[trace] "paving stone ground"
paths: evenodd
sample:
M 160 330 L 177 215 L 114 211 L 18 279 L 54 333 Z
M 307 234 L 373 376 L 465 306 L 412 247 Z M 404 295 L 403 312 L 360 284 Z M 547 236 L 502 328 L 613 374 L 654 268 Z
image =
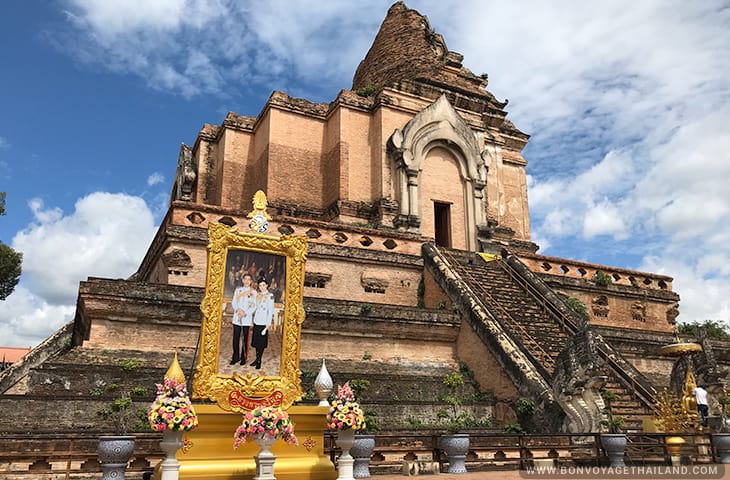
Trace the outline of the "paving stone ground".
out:
M 475 472 L 463 474 L 447 474 L 443 473 L 438 475 L 424 475 L 416 477 L 409 477 L 405 475 L 376 475 L 371 477 L 372 480 L 403 480 L 409 478 L 427 480 L 429 479 L 440 480 L 521 480 L 525 478 L 520 476 L 520 471 L 512 471 Z
M 513 470 L 504 471 L 470 472 L 463 474 L 452 474 L 426 475 L 415 477 L 409 477 L 405 475 L 375 475 L 370 478 L 374 480 L 403 480 L 407 478 L 429 480 L 427 479 L 440 480 L 553 480 L 595 480 L 624 479 L 628 480 L 659 479 L 663 478 L 670 479 L 709 480 L 730 480 L 730 465 L 725 469 L 723 465 L 718 465 L 719 469 L 715 475 L 703 475 L 699 471 L 695 474 L 685 472 L 676 474 L 670 474 L 663 476 L 629 474 L 625 475 L 545 475 L 529 474 L 525 471 Z M 685 466 L 691 469 L 693 466 Z

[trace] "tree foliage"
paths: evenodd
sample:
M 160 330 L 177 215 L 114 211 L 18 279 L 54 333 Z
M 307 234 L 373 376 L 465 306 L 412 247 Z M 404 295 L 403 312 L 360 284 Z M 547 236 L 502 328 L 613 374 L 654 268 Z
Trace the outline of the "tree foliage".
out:
M 730 332 L 726 323 L 720 320 L 705 320 L 701 322 L 696 321 L 684 323 L 679 323 L 677 326 L 678 333 L 698 337 L 700 328 L 703 328 L 708 338 L 721 339 L 730 339 Z
M 613 282 L 611 275 L 605 273 L 599 270 L 595 272 L 593 279 L 594 283 L 599 286 L 606 287 L 612 284 Z
M 10 247 L 0 242 L 0 300 L 4 300 L 12 293 L 20 278 L 22 261 L 22 253 L 17 252 Z
M 569 308 L 579 315 L 584 319 L 588 319 L 588 312 L 585 304 L 578 299 L 574 297 L 567 295 L 563 295 L 563 299 Z
M 19 280 L 21 273 L 22 257 L 22 253 L 17 252 L 10 247 L 4 244 L 0 240 L 0 301 L 5 300 L 14 290 Z M 0 192 L 0 216 L 6 214 L 5 204 L 6 198 L 6 192 Z

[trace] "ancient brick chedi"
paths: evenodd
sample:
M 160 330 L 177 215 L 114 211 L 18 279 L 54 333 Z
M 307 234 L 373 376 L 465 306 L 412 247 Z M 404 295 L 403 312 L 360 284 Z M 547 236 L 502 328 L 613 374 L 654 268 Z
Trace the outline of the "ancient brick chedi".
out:
M 102 374 L 89 373 L 89 364 L 101 371 L 107 357 L 136 356 L 147 360 L 146 368 L 165 371 L 163 351 L 180 347 L 183 368 L 190 369 L 200 329 L 200 304 L 205 286 L 207 225 L 217 221 L 246 231 L 252 198 L 257 189 L 268 194 L 272 234 L 304 234 L 310 239 L 304 289 L 306 318 L 302 328 L 302 370 L 310 374 L 325 356 L 336 379 L 371 378 L 366 403 L 388 405 L 405 423 L 410 399 L 428 417 L 427 404 L 438 404 L 439 377 L 462 363 L 472 371 L 482 393 L 480 409 L 503 423 L 514 418 L 513 404 L 520 395 L 532 398 L 551 416 L 544 428 L 588 431 L 601 425 L 591 390 L 607 382 L 627 399 L 624 413 L 637 429 L 656 388 L 667 385 L 671 362 L 653 354 L 657 346 L 671 342 L 679 297 L 666 276 L 540 255 L 530 237 L 525 158 L 521 155 L 529 137 L 508 121 L 504 103 L 487 91 L 487 76 L 476 76 L 462 65 L 462 55 L 449 51 L 443 38 L 432 29 L 426 17 L 399 1 L 390 8 L 370 49 L 354 75 L 352 89 L 342 89 L 330 103 L 315 103 L 274 91 L 256 117 L 229 113 L 220 125 L 204 124 L 192 146 L 181 145 L 169 209 L 137 272 L 128 280 L 89 279 L 81 284 L 75 321 L 0 378 L 0 391 L 14 396 L 49 394 L 79 400 Z M 96 428 L 89 416 L 68 420 L 87 428 Z M 584 315 L 569 307 L 583 303 Z

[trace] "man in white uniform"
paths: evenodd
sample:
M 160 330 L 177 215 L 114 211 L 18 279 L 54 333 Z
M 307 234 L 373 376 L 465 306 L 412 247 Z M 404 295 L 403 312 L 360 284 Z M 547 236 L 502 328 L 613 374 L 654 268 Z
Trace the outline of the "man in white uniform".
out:
M 247 357 L 247 348 L 249 331 L 253 321 L 253 315 L 256 308 L 255 297 L 256 293 L 255 289 L 251 286 L 252 278 L 249 273 L 245 273 L 242 278 L 243 285 L 237 288 L 234 292 L 231 304 L 234 312 L 232 321 L 233 327 L 233 354 L 229 365 L 234 365 L 240 361 L 240 365 L 245 365 Z

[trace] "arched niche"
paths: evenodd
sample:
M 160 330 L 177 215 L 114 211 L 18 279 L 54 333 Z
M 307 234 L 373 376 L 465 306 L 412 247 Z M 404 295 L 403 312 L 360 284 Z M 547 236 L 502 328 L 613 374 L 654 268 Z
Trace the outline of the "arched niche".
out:
M 477 250 L 477 226 L 486 224 L 485 207 L 485 191 L 487 168 L 481 153 L 477 136 L 464 119 L 457 113 L 443 94 L 438 100 L 412 118 L 402 130 L 396 129 L 388 141 L 388 152 L 393 166 L 395 195 L 399 205 L 399 213 L 394 223 L 399 229 L 419 233 L 423 216 L 423 210 L 419 200 L 420 196 L 420 184 L 425 161 L 429 152 L 436 147 L 448 150 L 456 161 L 459 169 L 465 219 L 466 249 Z

